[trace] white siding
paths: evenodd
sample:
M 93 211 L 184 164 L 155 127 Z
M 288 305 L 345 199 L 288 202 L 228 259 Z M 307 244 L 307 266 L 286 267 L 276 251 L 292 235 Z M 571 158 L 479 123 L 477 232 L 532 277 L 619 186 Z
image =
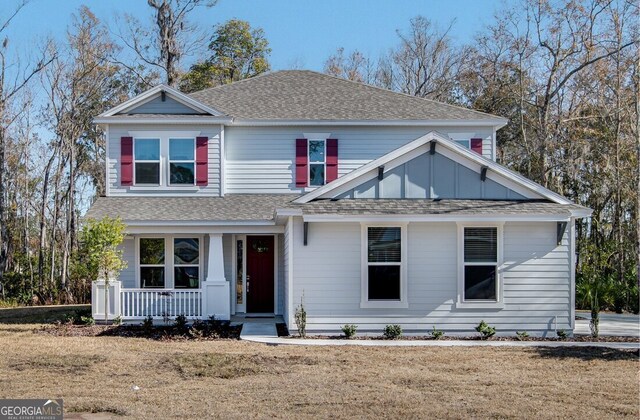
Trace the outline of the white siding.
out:
M 409 223 L 408 228 L 408 309 L 360 309 L 361 268 L 360 223 L 312 223 L 309 227 L 308 246 L 302 246 L 302 222 L 298 219 L 295 224 L 295 250 L 293 307 L 297 306 L 303 293 L 307 312 L 307 327 L 309 331 L 336 331 L 345 323 L 359 324 L 359 330 L 380 333 L 386 324 L 399 323 L 408 332 L 426 333 L 434 326 L 450 333 L 471 333 L 481 319 L 507 334 L 523 330 L 533 334 L 544 335 L 554 330 L 556 317 L 559 329 L 570 330 L 570 306 L 569 241 L 566 233 L 561 245 L 556 245 L 556 224 L 547 222 L 527 223 L 506 223 L 504 227 L 504 263 L 501 270 L 504 284 L 504 309 L 457 309 L 455 305 L 457 294 L 457 227 L 455 223 Z
M 301 192 L 295 186 L 294 172 L 295 148 L 295 139 L 304 137 L 304 133 L 330 133 L 330 138 L 337 138 L 339 142 L 338 151 L 339 161 L 338 165 L 339 177 L 409 142 L 414 140 L 431 131 L 436 131 L 448 135 L 454 132 L 457 137 L 467 134 L 468 138 L 482 137 L 485 156 L 491 159 L 492 129 L 485 127 L 462 128 L 458 127 L 282 127 L 230 127 L 225 128 L 225 165 L 226 193 L 276 193 Z
M 159 94 L 154 98 L 122 114 L 196 114 L 199 112 L 173 99 L 168 95 L 166 95 L 164 103 L 162 100 Z
M 109 135 L 108 143 L 107 164 L 108 182 L 107 193 L 112 196 L 135 193 L 136 194 L 151 194 L 155 195 L 168 194 L 180 194 L 181 192 L 174 189 L 167 191 L 150 189 L 142 191 L 132 190 L 128 187 L 121 185 L 120 170 L 121 148 L 121 137 L 128 136 L 130 131 L 152 131 L 156 132 L 163 131 L 171 132 L 192 131 L 200 131 L 200 135 L 209 137 L 208 148 L 208 185 L 199 188 L 195 191 L 191 188 L 183 194 L 207 195 L 220 196 L 220 184 L 221 180 L 220 173 L 221 164 L 220 147 L 220 125 L 200 125 L 196 126 L 178 125 L 171 126 L 165 125 L 155 126 L 146 124 L 111 124 L 108 131 Z M 165 158 L 161 165 L 162 168 L 166 168 L 168 164 Z
M 135 283 L 135 269 L 136 265 L 135 256 L 135 239 L 132 237 L 126 237 L 121 246 L 121 248 L 123 251 L 123 258 L 127 265 L 125 269 L 121 271 L 119 278 L 122 288 L 136 288 L 140 286 Z

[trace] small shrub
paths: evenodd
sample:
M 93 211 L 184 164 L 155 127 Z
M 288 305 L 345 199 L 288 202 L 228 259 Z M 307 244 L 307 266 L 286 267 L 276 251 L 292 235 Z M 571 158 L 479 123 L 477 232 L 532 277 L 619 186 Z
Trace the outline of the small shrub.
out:
M 383 331 L 383 336 L 387 339 L 392 339 L 390 340 L 396 339 L 401 337 L 403 332 L 401 326 L 396 324 L 392 324 L 394 325 L 386 325 Z
M 95 321 L 93 317 L 91 316 L 81 316 L 80 319 L 81 324 L 84 325 L 90 326 L 95 325 Z
M 529 334 L 525 331 L 517 331 L 516 334 L 516 336 L 519 341 L 523 341 L 525 339 L 529 337 Z
M 568 336 L 567 332 L 565 331 L 566 330 L 560 329 L 556 331 L 556 333 L 557 337 L 562 340 L 566 339 Z
M 483 319 L 479 324 L 479 325 L 475 327 L 475 330 L 481 334 L 481 338 L 486 340 L 494 335 L 495 335 L 496 331 L 495 327 L 492 327 L 487 324 Z
M 122 325 L 123 321 L 122 316 L 120 315 L 113 319 L 113 325 L 120 326 L 118 325 Z
M 174 326 L 179 330 L 185 330 L 187 325 L 187 319 L 185 315 L 183 314 L 179 314 L 181 315 L 176 316 L 174 322 Z
M 306 318 L 307 314 L 303 304 L 303 300 L 304 296 L 302 296 L 300 305 L 296 308 L 294 317 L 295 321 L 298 331 L 299 337 L 306 337 Z
M 351 338 L 355 337 L 357 329 L 357 325 L 351 324 L 345 324 L 341 329 L 347 339 L 351 339 Z
M 444 337 L 444 332 L 440 330 L 437 330 L 435 326 L 433 326 L 433 331 L 432 329 L 431 335 L 435 340 L 440 339 L 443 335 Z
M 145 317 L 142 323 L 142 327 L 144 332 L 147 334 L 151 334 L 153 330 L 153 318 L 150 314 L 149 316 Z

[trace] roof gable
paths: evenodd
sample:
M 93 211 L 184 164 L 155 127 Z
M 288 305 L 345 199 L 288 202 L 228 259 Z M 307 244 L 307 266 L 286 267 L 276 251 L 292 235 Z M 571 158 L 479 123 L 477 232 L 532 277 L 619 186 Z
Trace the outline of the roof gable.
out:
M 391 184 L 399 177 L 392 171 L 402 165 L 415 165 L 424 154 L 431 153 L 433 143 L 439 157 L 431 160 L 432 170 L 438 171 L 438 164 L 447 171 L 463 171 L 466 178 L 473 179 L 474 175 L 479 179 L 484 168 L 486 168 L 486 178 L 483 188 L 485 197 L 473 197 L 465 192 L 455 194 L 456 185 L 451 183 L 442 187 L 442 191 L 453 191 L 452 198 L 535 199 L 547 199 L 560 204 L 573 204 L 569 200 L 514 172 L 459 145 L 439 133 L 431 132 L 361 167 L 344 176 L 297 199 L 295 203 L 307 203 L 316 199 L 328 199 L 344 197 L 357 197 L 363 189 L 374 188 L 373 197 L 375 197 L 375 184 L 372 180 L 377 180 L 379 168 L 383 167 Z M 456 175 L 449 174 L 439 178 L 445 183 L 449 182 L 448 177 Z M 414 198 L 435 198 L 432 190 L 423 197 Z M 378 190 L 378 197 L 385 198 L 384 192 L 381 196 Z M 373 194 L 368 191 L 364 196 Z M 408 188 L 405 184 L 405 196 Z M 410 192 L 406 198 L 412 198 Z M 430 188 L 435 184 L 431 181 Z
M 197 115 L 204 115 L 217 117 L 225 115 L 223 113 L 184 94 L 166 85 L 158 85 L 123 103 L 106 111 L 99 115 L 97 119 L 119 115 L 154 114 L 175 114 L 182 115 L 186 114 Z
M 404 94 L 315 72 L 303 70 L 291 70 L 269 73 L 240 81 L 192 93 L 188 96 L 222 111 L 236 120 L 259 120 L 263 121 L 276 120 L 313 121 L 358 121 L 362 122 L 391 121 L 451 122 L 472 121 L 478 124 L 503 126 L 507 121 L 503 118 L 461 107 Z

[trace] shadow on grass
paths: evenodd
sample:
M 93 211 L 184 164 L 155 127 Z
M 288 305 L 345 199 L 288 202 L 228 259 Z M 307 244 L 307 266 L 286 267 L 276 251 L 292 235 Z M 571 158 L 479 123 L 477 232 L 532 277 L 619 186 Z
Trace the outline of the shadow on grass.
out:
M 636 349 L 618 349 L 595 347 L 538 347 L 533 350 L 538 353 L 539 357 L 547 359 L 579 359 L 585 361 L 592 361 L 596 360 L 605 361 L 638 360 L 640 355 L 640 350 Z
M 78 312 L 87 312 L 90 316 L 90 305 L 57 305 L 55 306 L 36 306 L 9 308 L 4 308 L 0 309 L 0 324 L 42 324 L 51 323 L 62 319 L 66 316 L 72 316 Z

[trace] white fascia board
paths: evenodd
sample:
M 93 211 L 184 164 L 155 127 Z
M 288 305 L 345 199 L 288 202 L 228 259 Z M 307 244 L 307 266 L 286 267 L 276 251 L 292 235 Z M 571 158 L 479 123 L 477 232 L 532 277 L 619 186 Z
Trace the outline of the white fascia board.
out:
M 233 234 L 275 234 L 284 233 L 284 226 L 278 226 L 274 225 L 266 226 L 244 226 L 240 225 L 226 226 L 211 226 L 193 225 L 181 226 L 177 225 L 167 226 L 150 226 L 126 225 L 126 233 L 130 235 L 143 234 Z
M 458 126 L 462 127 L 475 126 L 486 126 L 500 128 L 505 126 L 509 121 L 501 118 L 492 119 L 472 120 L 311 120 L 265 119 L 241 119 L 235 118 L 230 125 L 239 126 L 435 126 Z
M 187 124 L 191 125 L 196 124 L 226 124 L 232 120 L 232 117 L 219 116 L 205 117 L 199 116 L 195 116 L 192 118 L 186 117 L 176 118 L 172 118 L 170 113 L 165 116 L 159 117 L 143 117 L 111 116 L 97 117 L 92 121 L 96 124 L 120 123 L 135 124 Z
M 454 153 L 447 156 L 466 166 L 464 162 L 458 158 L 462 156 L 480 167 L 484 166 L 514 184 L 506 185 L 520 193 L 523 188 L 539 196 L 560 204 L 573 204 L 570 200 L 528 179 L 517 173 L 458 144 L 439 133 L 433 131 L 349 173 L 326 185 L 306 194 L 293 202 L 300 203 L 306 203 L 312 200 L 340 190 L 348 189 L 345 184 L 350 183 L 354 186 L 360 181 L 367 182 L 364 178 L 367 173 L 389 163 L 431 141 L 435 141 L 440 146 Z M 488 177 L 499 182 L 499 180 L 494 178 L 490 171 Z M 398 160 L 399 165 L 403 160 Z M 384 170 L 393 169 L 389 167 Z
M 333 181 L 302 196 L 294 201 L 296 203 L 307 203 L 313 200 L 337 189 L 352 181 L 356 181 L 368 172 L 377 168 L 429 142 L 435 138 L 434 132 L 431 132 L 379 158 L 374 160 L 347 174 Z
M 144 92 L 139 95 L 124 102 L 110 109 L 99 115 L 97 119 L 113 116 L 118 113 L 132 108 L 133 107 L 144 103 L 162 92 L 167 93 L 180 103 L 200 111 L 208 113 L 214 116 L 223 116 L 224 114 L 217 110 L 201 103 L 190 97 L 164 84 L 160 84 Z
M 168 221 L 144 221 L 128 220 L 124 219 L 123 222 L 129 226 L 150 226 L 154 227 L 179 226 L 275 226 L 275 221 L 259 220 L 252 221 L 252 220 L 245 221 L 241 220 L 220 220 L 186 221 L 182 220 Z
M 570 216 L 566 214 L 532 214 L 510 215 L 445 215 L 441 214 L 425 215 L 418 214 L 398 215 L 329 215 L 325 214 L 319 215 L 311 215 L 303 215 L 304 222 L 360 222 L 369 223 L 392 222 L 500 222 L 515 221 L 519 222 L 526 221 L 551 222 L 564 221 L 569 221 Z

